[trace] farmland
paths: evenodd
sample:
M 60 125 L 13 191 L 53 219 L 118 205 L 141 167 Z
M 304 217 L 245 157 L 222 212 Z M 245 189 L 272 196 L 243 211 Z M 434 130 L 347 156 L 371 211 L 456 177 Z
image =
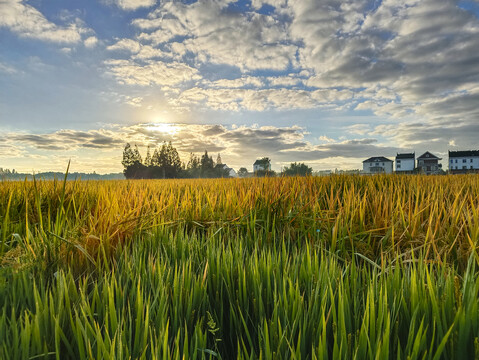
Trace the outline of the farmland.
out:
M 134 359 L 138 358 L 271 359 L 460 359 L 479 358 L 479 255 L 477 251 L 479 236 L 479 176 L 394 176 L 350 176 L 195 180 L 57 181 L 2 182 L 0 186 L 0 359 L 57 358 Z

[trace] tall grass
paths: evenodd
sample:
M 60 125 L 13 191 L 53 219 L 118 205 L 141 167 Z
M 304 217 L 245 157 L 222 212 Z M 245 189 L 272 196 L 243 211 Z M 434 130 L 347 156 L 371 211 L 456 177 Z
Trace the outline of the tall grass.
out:
M 128 359 L 135 358 L 346 359 L 460 359 L 479 358 L 479 286 L 476 249 L 479 232 L 479 178 L 474 176 L 441 177 L 401 176 L 367 177 L 342 177 L 227 180 L 72 182 L 3 182 L 0 186 L 1 245 L 0 302 L 0 359 L 69 358 Z

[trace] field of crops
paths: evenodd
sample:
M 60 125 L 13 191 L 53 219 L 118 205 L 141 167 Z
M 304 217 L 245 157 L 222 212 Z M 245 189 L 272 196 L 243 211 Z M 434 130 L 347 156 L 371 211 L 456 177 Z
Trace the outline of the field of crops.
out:
M 479 359 L 479 252 L 479 176 L 465 176 L 335 176 L 319 178 L 263 178 L 251 179 L 110 181 L 86 182 L 42 181 L 0 182 L 0 359 L 260 359 Z

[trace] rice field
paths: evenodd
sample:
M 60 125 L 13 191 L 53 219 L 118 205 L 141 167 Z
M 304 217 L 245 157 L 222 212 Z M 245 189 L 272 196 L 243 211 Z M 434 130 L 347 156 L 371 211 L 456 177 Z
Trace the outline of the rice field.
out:
M 61 181 L 0 182 L 0 358 L 9 359 L 479 359 L 479 255 L 477 250 L 479 235 L 479 176 L 398 176 L 351 176 L 191 180 Z

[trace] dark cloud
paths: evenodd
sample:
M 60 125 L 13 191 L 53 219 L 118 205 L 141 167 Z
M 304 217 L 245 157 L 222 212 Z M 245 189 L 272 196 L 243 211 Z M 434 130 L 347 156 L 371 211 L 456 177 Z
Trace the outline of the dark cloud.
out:
M 90 132 L 70 130 L 61 130 L 56 132 L 43 134 L 14 134 L 9 137 L 11 140 L 26 144 L 39 149 L 56 151 L 73 149 L 81 147 L 92 148 L 109 148 L 121 146 L 124 142 L 113 133 L 108 135 L 100 132 L 101 131 L 90 131 Z

